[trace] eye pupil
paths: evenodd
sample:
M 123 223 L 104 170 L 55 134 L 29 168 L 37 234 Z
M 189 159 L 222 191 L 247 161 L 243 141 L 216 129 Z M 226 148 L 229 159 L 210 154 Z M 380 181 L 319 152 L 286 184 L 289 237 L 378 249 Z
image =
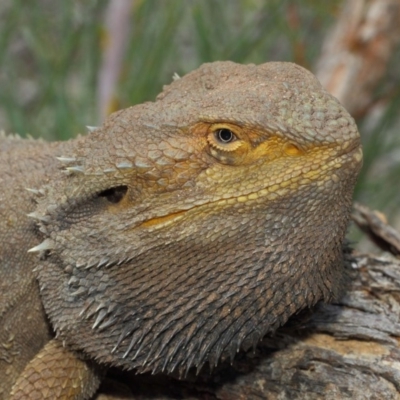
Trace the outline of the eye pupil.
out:
M 232 142 L 235 138 L 235 137 L 234 133 L 231 130 L 224 128 L 216 131 L 216 136 L 217 140 L 223 143 L 228 143 Z

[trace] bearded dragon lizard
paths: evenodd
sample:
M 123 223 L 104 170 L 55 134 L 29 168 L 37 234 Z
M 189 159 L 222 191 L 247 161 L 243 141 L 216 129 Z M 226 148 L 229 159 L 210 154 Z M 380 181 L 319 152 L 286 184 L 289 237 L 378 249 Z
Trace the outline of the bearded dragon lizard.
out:
M 101 379 L 101 366 L 168 373 L 217 364 L 221 358 L 233 358 L 238 351 L 255 345 L 263 337 L 285 323 L 290 316 L 321 301 L 329 302 L 337 297 L 343 280 L 343 244 L 356 177 L 363 161 L 357 125 L 343 107 L 321 87 L 313 75 L 295 64 L 275 62 L 257 66 L 218 62 L 205 65 L 167 86 L 155 100 L 114 113 L 103 124 L 88 135 L 63 143 L 48 143 L 3 135 L 0 140 L 0 353 L 1 399 L 39 398 L 86 399 L 93 395 Z

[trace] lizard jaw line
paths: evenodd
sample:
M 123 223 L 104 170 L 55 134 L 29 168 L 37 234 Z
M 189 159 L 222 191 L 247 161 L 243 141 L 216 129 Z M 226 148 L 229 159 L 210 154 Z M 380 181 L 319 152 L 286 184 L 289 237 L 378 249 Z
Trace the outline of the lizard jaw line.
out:
M 137 227 L 142 228 L 162 228 L 172 224 L 174 222 L 183 218 L 186 213 L 196 209 L 206 207 L 210 205 L 217 205 L 221 206 L 226 205 L 231 205 L 239 203 L 244 203 L 250 200 L 256 200 L 261 197 L 265 197 L 269 194 L 272 200 L 289 190 L 285 189 L 278 185 L 273 185 L 271 187 L 247 194 L 234 197 L 222 198 L 217 200 L 194 205 L 192 207 L 182 210 L 175 211 L 163 216 L 154 217 L 144 221 Z M 276 192 L 281 188 L 282 193 L 277 194 Z
M 244 203 L 248 201 L 253 201 L 268 196 L 268 201 L 273 201 L 285 195 L 291 190 L 290 186 L 294 185 L 308 184 L 315 180 L 318 184 L 323 184 L 328 179 L 337 182 L 338 177 L 333 171 L 342 167 L 341 163 L 338 163 L 337 159 L 346 154 L 354 153 L 353 157 L 359 162 L 362 156 L 359 140 L 353 140 L 351 144 L 336 157 L 329 162 L 325 164 L 317 171 L 312 170 L 306 173 L 302 173 L 280 183 L 265 187 L 257 191 L 246 194 L 219 199 L 194 205 L 185 209 L 174 211 L 166 215 L 153 217 L 142 222 L 138 228 L 153 228 L 157 229 L 170 225 L 174 222 L 183 218 L 186 213 L 198 208 L 213 205 L 218 205 L 220 206 L 227 205 L 231 206 L 237 203 Z M 332 168 L 332 174 L 326 175 L 328 178 L 318 183 L 318 178 L 321 172 L 325 175 L 325 171 Z

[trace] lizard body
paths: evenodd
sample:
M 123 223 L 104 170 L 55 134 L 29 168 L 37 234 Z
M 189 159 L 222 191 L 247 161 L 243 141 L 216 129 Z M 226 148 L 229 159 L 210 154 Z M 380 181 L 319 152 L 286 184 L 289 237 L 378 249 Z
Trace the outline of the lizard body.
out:
M 35 205 L 32 194 L 25 189 L 32 186 L 39 187 L 47 182 L 50 177 L 52 169 L 56 169 L 57 163 L 56 157 L 58 145 L 31 140 L 23 140 L 17 137 L 6 137 L 0 133 L 0 185 L 1 189 L 0 196 L 0 331 L 0 375 L 3 379 L 0 385 L 0 399 L 8 398 L 12 383 L 26 365 L 40 350 L 51 337 L 51 333 L 47 322 L 39 295 L 39 289 L 33 271 L 33 267 L 37 261 L 37 256 L 27 253 L 26 249 L 32 247 L 37 241 L 35 229 L 26 215 L 34 209 Z
M 0 233 L 1 274 L 8 296 L 0 301 L 0 315 L 7 324 L 30 287 L 37 312 L 32 320 L 42 329 L 33 347 L 27 345 L 14 356 L 8 387 L 12 385 L 24 366 L 50 338 L 52 329 L 68 351 L 101 364 L 152 372 L 199 369 L 206 363 L 216 365 L 220 358 L 233 357 L 239 349 L 254 346 L 265 334 L 273 332 L 292 315 L 321 301 L 332 301 L 340 292 L 343 270 L 342 249 L 356 177 L 362 162 L 359 134 L 353 120 L 340 104 L 322 88 L 312 74 L 291 63 L 269 63 L 258 66 L 220 62 L 206 65 L 165 87 L 157 100 L 114 113 L 100 128 L 89 135 L 64 143 L 52 144 L 1 138 L 0 169 L 11 172 L 1 181 L 2 192 L 12 186 L 2 203 Z M 2 343 L 19 327 L 17 318 L 14 326 L 0 331 Z M 22 194 L 24 186 L 38 190 Z M 8 220 L 17 221 L 10 230 Z

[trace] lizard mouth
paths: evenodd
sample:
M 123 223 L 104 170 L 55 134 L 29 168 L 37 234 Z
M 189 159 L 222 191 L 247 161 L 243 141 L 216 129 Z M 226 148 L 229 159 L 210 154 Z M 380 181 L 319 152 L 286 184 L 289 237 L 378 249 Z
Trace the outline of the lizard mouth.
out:
M 276 185 L 268 188 L 264 188 L 257 191 L 242 195 L 238 196 L 234 196 L 227 198 L 222 198 L 217 200 L 205 202 L 201 204 L 197 204 L 189 208 L 182 210 L 175 211 L 163 216 L 158 216 L 148 219 L 144 221 L 137 226 L 140 228 L 161 228 L 171 224 L 184 217 L 185 214 L 192 211 L 196 209 L 203 208 L 212 205 L 231 205 L 237 203 L 245 203 L 248 201 L 255 200 L 261 197 L 263 197 L 276 192 Z M 281 191 L 287 191 L 287 188 L 281 188 Z
M 164 226 L 173 220 L 180 219 L 188 210 L 179 210 L 181 211 L 174 212 L 164 216 L 151 218 L 143 222 L 138 226 L 140 227 L 147 228 L 155 226 Z

